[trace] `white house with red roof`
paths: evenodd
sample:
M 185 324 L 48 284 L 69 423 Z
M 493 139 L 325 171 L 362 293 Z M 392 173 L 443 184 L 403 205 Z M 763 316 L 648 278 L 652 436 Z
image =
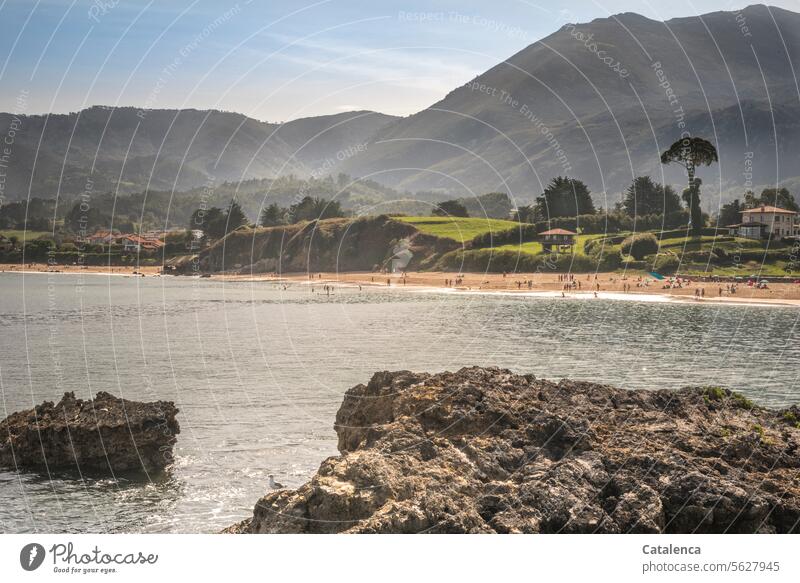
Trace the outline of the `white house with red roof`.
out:
M 763 205 L 742 212 L 742 223 L 735 226 L 739 236 L 754 239 L 769 238 L 781 239 L 800 235 L 800 225 L 797 212 L 773 206 Z

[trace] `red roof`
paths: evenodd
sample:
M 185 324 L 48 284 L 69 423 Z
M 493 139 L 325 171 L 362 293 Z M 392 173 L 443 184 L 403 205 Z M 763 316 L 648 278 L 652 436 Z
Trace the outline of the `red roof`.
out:
M 744 213 L 760 213 L 783 214 L 797 214 L 796 212 L 778 207 L 772 206 L 763 206 L 762 206 L 742 211 Z
M 538 234 L 541 236 L 544 235 L 568 235 L 575 236 L 576 233 L 563 229 L 558 228 L 556 229 L 552 229 Z

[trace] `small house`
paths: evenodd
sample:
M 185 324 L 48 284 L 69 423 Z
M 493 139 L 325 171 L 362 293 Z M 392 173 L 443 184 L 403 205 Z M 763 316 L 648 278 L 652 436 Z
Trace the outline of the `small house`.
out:
M 540 241 L 545 251 L 550 251 L 554 250 L 557 252 L 566 247 L 571 252 L 575 244 L 576 233 L 563 229 L 558 228 L 539 233 Z

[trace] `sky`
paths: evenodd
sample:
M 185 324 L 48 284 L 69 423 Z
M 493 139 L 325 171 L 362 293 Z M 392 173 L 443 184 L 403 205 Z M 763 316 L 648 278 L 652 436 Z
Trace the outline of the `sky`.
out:
M 19 113 L 64 113 L 95 105 L 229 110 L 270 122 L 363 109 L 408 116 L 440 100 L 451 90 L 568 23 L 585 22 L 623 12 L 635 12 L 659 20 L 723 10 L 736 10 L 754 2 L 728 0 L 614 1 L 577 0 L 565 5 L 551 0 L 434 1 L 278 0 L 0 0 L 0 111 Z M 771 5 L 800 11 L 800 0 L 772 0 Z

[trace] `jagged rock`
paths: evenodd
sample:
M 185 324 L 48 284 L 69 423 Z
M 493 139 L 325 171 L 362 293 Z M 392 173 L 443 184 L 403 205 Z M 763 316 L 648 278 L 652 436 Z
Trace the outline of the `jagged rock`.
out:
M 97 472 L 150 471 L 162 469 L 172 461 L 172 453 L 179 427 L 176 417 L 178 410 L 172 402 L 162 401 L 145 403 L 120 399 L 106 392 L 99 392 L 93 400 L 76 399 L 73 392 L 65 393 L 59 404 L 44 402 L 33 409 L 14 413 L 0 423 L 0 466 L 8 468 L 49 469 L 78 469 L 83 472 Z
M 256 503 L 253 517 L 225 530 L 229 532 L 258 533 L 404 533 L 433 532 L 482 533 L 645 533 L 798 532 L 800 517 L 800 430 L 790 414 L 762 409 L 726 390 L 690 388 L 679 390 L 631 391 L 585 382 L 563 381 L 555 383 L 492 368 L 465 368 L 456 373 L 416 374 L 407 371 L 376 373 L 369 383 L 348 390 L 335 422 L 341 455 L 325 460 L 312 480 L 296 490 L 282 490 L 268 494 Z

